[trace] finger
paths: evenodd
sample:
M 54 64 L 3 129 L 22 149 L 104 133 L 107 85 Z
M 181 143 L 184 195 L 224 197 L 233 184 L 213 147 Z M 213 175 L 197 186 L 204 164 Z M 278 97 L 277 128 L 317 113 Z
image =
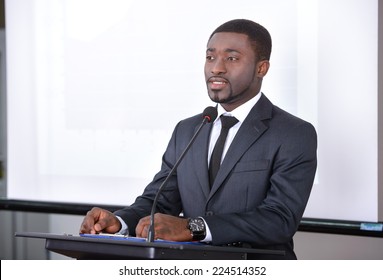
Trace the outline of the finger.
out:
M 104 226 L 102 221 L 103 209 L 97 207 L 93 207 L 88 213 L 87 215 L 91 221 L 91 228 L 90 230 L 92 234 L 98 233 L 102 231 L 105 226 Z
M 147 233 L 147 225 L 143 224 L 144 223 L 139 223 L 136 227 L 135 232 L 136 230 L 136 236 L 139 237 L 143 237 L 147 236 L 145 234 L 146 231 Z
M 96 233 L 100 233 L 101 232 L 108 227 L 109 221 L 110 220 L 108 220 L 104 218 L 105 219 L 102 219 L 98 220 L 98 222 L 94 224 L 93 229 L 94 229 Z
M 148 217 L 141 218 L 137 225 L 135 231 L 136 229 L 136 236 L 138 237 L 142 237 L 146 238 L 147 236 L 148 231 L 150 223 L 150 216 L 146 216 Z
M 93 223 L 88 222 L 87 219 L 84 219 L 80 227 L 80 233 L 91 233 L 92 227 L 93 229 Z
M 93 234 L 101 232 L 105 230 L 108 232 L 112 233 L 116 232 L 120 229 L 121 225 L 119 221 L 114 214 L 104 209 L 99 208 L 95 207 L 89 211 L 84 219 L 82 224 L 80 228 L 80 233 L 91 233 Z
M 84 218 L 82 223 L 80 227 L 80 233 L 93 233 L 91 232 L 95 230 L 93 229 L 95 220 L 93 214 L 90 210 Z

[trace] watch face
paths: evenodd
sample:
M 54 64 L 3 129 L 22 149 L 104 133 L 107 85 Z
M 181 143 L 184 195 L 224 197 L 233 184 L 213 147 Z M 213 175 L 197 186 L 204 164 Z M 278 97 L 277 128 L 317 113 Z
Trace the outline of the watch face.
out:
M 189 224 L 189 226 L 190 230 L 195 231 L 204 231 L 205 229 L 205 225 L 203 220 L 201 219 L 190 219 Z
M 188 225 L 191 232 L 192 238 L 193 241 L 197 241 L 205 239 L 206 234 L 205 229 L 205 224 L 202 218 L 196 218 L 192 219 L 189 219 Z

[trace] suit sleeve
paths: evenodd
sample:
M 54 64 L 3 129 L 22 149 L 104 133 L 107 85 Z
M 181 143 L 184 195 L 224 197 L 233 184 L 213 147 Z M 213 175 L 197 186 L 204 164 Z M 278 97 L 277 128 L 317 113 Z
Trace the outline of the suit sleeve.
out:
M 317 136 L 314 127 L 310 124 L 306 122 L 301 123 L 290 129 L 281 142 L 282 143 L 275 154 L 269 181 L 270 186 L 265 198 L 259 206 L 246 212 L 240 213 L 229 213 L 203 217 L 207 223 L 212 235 L 212 244 L 217 245 L 227 244 L 237 241 L 245 242 L 253 244 L 257 246 L 265 246 L 275 244 L 281 244 L 290 241 L 295 233 L 299 225 L 311 191 L 315 175 L 317 163 L 316 151 L 317 147 Z

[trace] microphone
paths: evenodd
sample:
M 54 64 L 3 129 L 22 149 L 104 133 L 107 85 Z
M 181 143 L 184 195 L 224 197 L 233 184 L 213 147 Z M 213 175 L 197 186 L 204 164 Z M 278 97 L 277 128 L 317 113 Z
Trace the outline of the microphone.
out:
M 202 122 L 192 137 L 190 141 L 182 153 L 165 179 L 160 186 L 154 199 L 151 211 L 150 220 L 150 224 L 147 238 L 146 242 L 154 242 L 154 216 L 159 197 L 159 196 L 163 189 L 167 184 L 169 180 L 174 173 L 180 163 L 194 142 L 196 138 L 205 124 L 214 121 L 217 117 L 218 113 L 216 107 L 210 106 L 203 111 L 203 118 Z

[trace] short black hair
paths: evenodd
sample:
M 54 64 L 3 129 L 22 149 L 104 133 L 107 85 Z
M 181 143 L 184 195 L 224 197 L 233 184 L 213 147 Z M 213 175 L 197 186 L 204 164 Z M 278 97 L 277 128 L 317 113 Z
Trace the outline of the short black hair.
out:
M 259 24 L 250 20 L 244 19 L 236 19 L 224 23 L 214 30 L 209 39 L 210 40 L 214 34 L 221 32 L 230 32 L 243 34 L 247 35 L 254 49 L 255 53 L 259 60 L 269 60 L 271 55 L 272 43 L 271 37 L 269 33 L 266 28 Z

